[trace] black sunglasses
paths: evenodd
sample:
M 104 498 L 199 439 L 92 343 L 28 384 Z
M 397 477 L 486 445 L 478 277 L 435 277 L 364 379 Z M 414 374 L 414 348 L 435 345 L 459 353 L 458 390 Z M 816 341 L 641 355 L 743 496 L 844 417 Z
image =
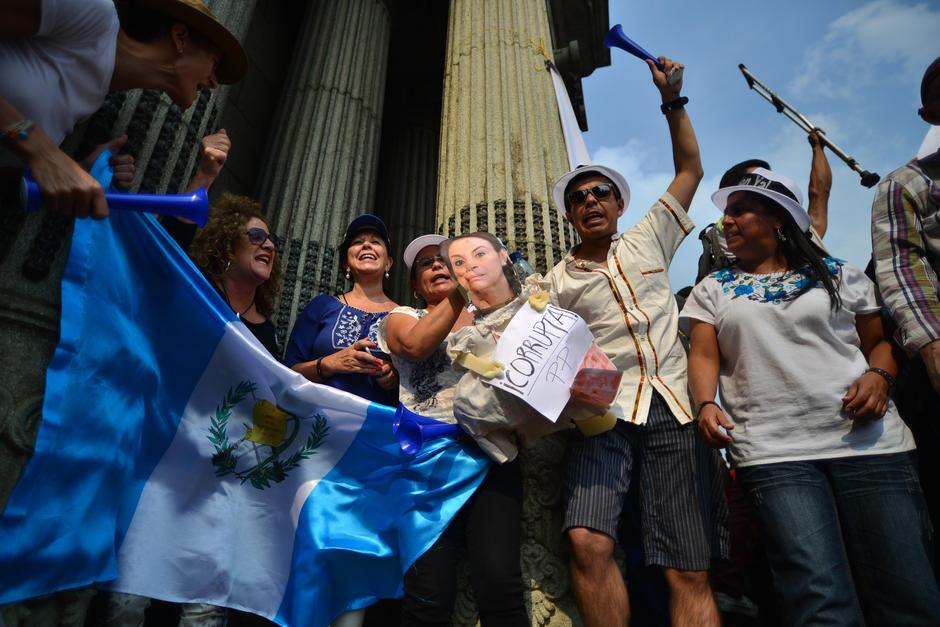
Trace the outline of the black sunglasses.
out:
M 260 246 L 264 244 L 266 240 L 270 240 L 276 251 L 280 249 L 279 241 L 276 235 L 270 234 L 263 229 L 258 227 L 253 227 L 246 231 L 250 244 L 257 246 Z
M 421 270 L 425 270 L 432 267 L 434 263 L 438 261 L 442 264 L 446 265 L 444 258 L 440 255 L 435 255 L 433 256 L 423 257 L 419 259 L 415 262 L 416 267 Z
M 613 186 L 609 184 L 599 184 L 592 187 L 585 189 L 576 190 L 568 193 L 566 198 L 570 206 L 579 206 L 586 202 L 587 197 L 589 193 L 594 196 L 595 199 L 600 200 L 608 197 L 614 190 Z

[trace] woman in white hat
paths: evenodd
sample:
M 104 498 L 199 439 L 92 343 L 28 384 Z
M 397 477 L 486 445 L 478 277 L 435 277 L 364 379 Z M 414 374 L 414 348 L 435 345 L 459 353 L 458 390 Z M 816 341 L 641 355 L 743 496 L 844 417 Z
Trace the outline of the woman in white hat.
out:
M 239 81 L 247 71 L 247 57 L 240 43 L 199 0 L 72 0 L 24 0 L 4 4 L 0 38 L 0 111 L 0 168 L 13 169 L 8 178 L 18 178 L 21 166 L 27 165 L 41 188 L 46 207 L 63 213 L 100 218 L 108 215 L 101 186 L 57 147 L 77 123 L 91 115 L 102 105 L 108 92 L 140 88 L 164 91 L 178 107 L 188 108 L 201 90 Z
M 897 367 L 890 344 L 886 341 L 873 285 L 859 269 L 822 253 L 808 238 L 809 218 L 797 199 L 801 196 L 792 179 L 758 167 L 734 185 L 716 191 L 711 198 L 723 213 L 724 234 L 735 264 L 706 276 L 694 289 L 681 314 L 691 320 L 690 383 L 702 437 L 715 447 L 727 447 L 729 458 L 752 503 L 767 552 L 785 624 L 935 624 L 940 612 L 940 593 L 929 561 L 930 527 L 919 482 L 911 458 L 915 443 L 889 397 Z M 863 622 L 857 598 L 867 617 Z M 715 399 L 720 387 L 721 405 Z
M 459 512 L 441 537 L 405 574 L 402 625 L 450 625 L 456 594 L 456 554 L 458 546 L 466 545 L 471 568 L 470 578 L 482 624 L 529 625 L 524 605 L 519 543 L 521 528 L 522 500 L 522 481 L 518 462 L 492 466 L 482 484 Z M 416 297 L 425 303 L 425 308 L 398 307 L 381 323 L 380 345 L 391 354 L 400 379 L 399 402 L 414 412 L 444 422 L 454 423 L 455 391 L 461 374 L 454 370 L 447 352 L 447 338 L 474 323 L 440 250 L 440 245 L 446 238 L 434 234 L 417 237 L 405 249 L 404 260 L 411 273 L 412 287 Z

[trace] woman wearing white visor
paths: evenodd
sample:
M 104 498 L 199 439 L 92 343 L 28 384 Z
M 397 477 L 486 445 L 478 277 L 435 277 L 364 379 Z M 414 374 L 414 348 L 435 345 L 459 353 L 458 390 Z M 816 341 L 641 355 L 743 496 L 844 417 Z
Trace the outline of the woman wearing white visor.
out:
M 456 564 L 459 547 L 465 546 L 470 567 L 470 580 L 482 625 L 521 626 L 530 624 L 524 605 L 520 540 L 522 517 L 522 481 L 519 463 L 493 464 L 479 488 L 457 514 L 440 538 L 405 572 L 402 626 L 450 625 L 457 592 Z M 381 322 L 380 347 L 389 353 L 399 374 L 401 403 L 410 410 L 439 421 L 453 423 L 455 394 L 461 373 L 455 371 L 446 350 L 448 337 L 474 322 L 440 251 L 444 236 L 430 234 L 417 237 L 404 250 L 404 263 L 409 268 L 414 295 L 426 304 L 425 308 L 397 307 Z

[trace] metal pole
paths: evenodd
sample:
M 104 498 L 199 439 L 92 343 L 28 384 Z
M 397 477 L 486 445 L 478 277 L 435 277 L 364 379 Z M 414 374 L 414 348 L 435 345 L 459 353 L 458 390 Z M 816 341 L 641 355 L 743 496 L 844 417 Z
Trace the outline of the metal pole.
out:
M 877 184 L 880 179 L 879 175 L 863 169 L 856 159 L 845 152 L 825 135 L 824 131 L 816 126 L 795 108 L 780 97 L 751 73 L 744 64 L 739 64 L 739 68 L 743 75 L 750 89 L 754 90 L 757 94 L 773 105 L 777 112 L 783 114 L 808 134 L 814 131 L 819 133 L 820 141 L 851 168 L 860 175 L 862 185 L 870 188 Z

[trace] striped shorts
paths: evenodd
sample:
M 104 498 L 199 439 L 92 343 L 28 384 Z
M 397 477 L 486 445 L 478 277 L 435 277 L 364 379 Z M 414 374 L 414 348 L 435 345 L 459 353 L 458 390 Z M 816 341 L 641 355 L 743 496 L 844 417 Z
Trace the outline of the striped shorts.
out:
M 621 421 L 611 430 L 593 437 L 576 436 L 569 449 L 566 478 L 566 510 L 564 528 L 583 527 L 595 530 L 617 539 L 632 478 L 638 479 L 640 524 L 645 564 L 690 571 L 707 570 L 713 558 L 724 557 L 727 553 L 727 509 L 723 494 L 724 471 L 716 451 L 707 447 L 698 436 L 693 423 L 682 425 L 675 419 L 662 398 L 654 392 L 646 425 L 636 425 Z

